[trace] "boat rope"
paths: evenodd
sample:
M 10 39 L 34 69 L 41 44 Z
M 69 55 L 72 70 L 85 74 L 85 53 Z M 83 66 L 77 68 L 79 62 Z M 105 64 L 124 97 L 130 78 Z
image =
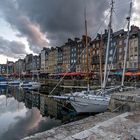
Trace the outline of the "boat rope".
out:
M 99 32 L 101 28 L 104 24 L 106 22 L 108 15 L 109 17 L 110 12 L 111 11 L 109 11 L 106 16 L 97 29 L 97 30 L 93 36 L 94 37 L 90 36 L 92 37 L 90 38 L 95 38 L 97 33 Z
M 122 104 L 110 112 L 114 112 L 120 108 L 128 102 L 126 102 Z
M 114 112 L 120 108 L 124 105 L 128 103 L 128 101 L 125 102 L 110 112 Z M 134 100 L 135 106 L 135 111 L 137 109 L 136 104 L 137 103 L 136 99 Z

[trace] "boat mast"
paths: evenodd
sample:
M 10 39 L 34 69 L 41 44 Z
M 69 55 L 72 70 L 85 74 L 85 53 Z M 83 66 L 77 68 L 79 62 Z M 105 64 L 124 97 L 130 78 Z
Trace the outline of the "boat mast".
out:
M 101 38 L 100 43 L 99 54 L 100 68 L 100 75 L 101 87 L 102 87 L 103 76 L 102 71 L 102 54 L 103 42 L 103 38 L 101 33 L 101 37 L 100 40 Z
M 124 85 L 125 71 L 126 66 L 127 54 L 129 43 L 130 29 L 130 23 L 132 8 L 132 3 L 131 1 L 130 6 L 129 16 L 126 18 L 128 23 L 127 28 L 127 34 L 126 45 L 124 49 L 125 54 L 124 55 L 124 60 L 123 67 L 122 80 L 121 87 L 125 86 Z
M 8 68 L 9 70 L 8 62 L 8 58 L 7 61 L 7 75 L 6 73 L 8 79 L 8 75 L 9 71 Z
M 111 0 L 111 9 L 110 13 L 111 11 L 110 18 L 110 19 L 108 27 L 108 38 L 106 52 L 106 56 L 104 70 L 104 78 L 102 86 L 102 89 L 105 89 L 106 87 L 106 81 L 107 75 L 108 61 L 108 57 L 110 42 L 111 33 L 112 25 L 112 20 L 113 14 L 114 4 L 114 0 Z
M 18 65 L 18 71 L 19 79 L 21 79 L 20 74 L 21 69 L 20 66 L 20 60 L 19 58 Z
M 86 54 L 86 61 L 87 65 L 86 63 L 87 69 L 86 67 L 87 71 L 87 90 L 89 93 L 89 68 L 88 55 L 88 51 L 89 53 L 88 48 L 88 43 L 87 30 L 87 25 L 86 12 L 86 6 L 84 11 L 85 25 L 85 40 Z

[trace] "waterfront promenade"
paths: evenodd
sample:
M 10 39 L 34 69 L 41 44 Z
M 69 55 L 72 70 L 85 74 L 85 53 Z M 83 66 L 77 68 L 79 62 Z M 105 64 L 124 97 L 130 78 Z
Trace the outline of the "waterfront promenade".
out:
M 61 139 L 68 140 L 83 140 L 81 139 L 88 140 L 139 140 L 140 138 L 140 112 L 128 112 L 121 114 L 115 113 L 111 113 L 107 112 L 105 113 L 99 114 L 95 116 L 92 116 L 82 120 L 57 127 L 52 129 L 45 132 L 39 133 L 29 137 L 22 139 L 25 140 L 63 140 Z
M 50 130 L 27 137 L 22 140 L 63 140 L 61 139 L 68 140 L 78 140 L 82 139 L 87 140 L 140 140 L 140 90 L 136 89 L 138 90 L 126 91 L 113 94 L 109 105 L 110 111 L 108 112 L 98 114 L 94 116 L 91 116 L 82 120 L 74 122 L 54 128 Z

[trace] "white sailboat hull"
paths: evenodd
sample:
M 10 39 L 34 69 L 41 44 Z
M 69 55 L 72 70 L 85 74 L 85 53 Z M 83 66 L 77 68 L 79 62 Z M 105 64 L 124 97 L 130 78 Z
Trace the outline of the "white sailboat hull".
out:
M 78 113 L 85 113 L 92 112 L 94 113 L 103 112 L 107 110 L 109 104 L 109 100 L 111 99 L 108 98 L 95 96 L 95 98 L 93 98 L 89 99 L 87 95 L 87 98 L 86 96 L 84 97 L 74 97 L 70 98 L 70 102 L 73 107 L 76 111 Z
M 34 90 L 35 89 L 39 89 L 41 85 L 39 84 L 41 83 L 35 82 L 37 83 L 32 83 L 32 86 L 29 86 L 28 90 L 29 89 Z
M 21 82 L 21 80 L 12 80 L 14 81 L 10 81 L 9 84 L 10 85 L 19 85 Z
M 6 81 L 0 81 L 0 86 L 4 86 L 8 85 L 8 82 Z
M 41 84 L 38 82 L 28 82 L 26 83 L 21 83 L 20 86 L 25 89 L 29 89 L 32 90 L 40 88 Z
M 108 107 L 110 99 L 110 96 L 104 95 L 97 95 L 93 94 L 93 91 L 90 91 L 90 94 L 87 94 L 86 91 L 81 91 L 83 92 L 77 92 L 70 94 L 66 94 L 62 96 L 48 96 L 55 99 L 59 101 L 61 100 L 65 100 L 71 104 L 78 114 L 79 113 L 97 113 L 106 111 Z

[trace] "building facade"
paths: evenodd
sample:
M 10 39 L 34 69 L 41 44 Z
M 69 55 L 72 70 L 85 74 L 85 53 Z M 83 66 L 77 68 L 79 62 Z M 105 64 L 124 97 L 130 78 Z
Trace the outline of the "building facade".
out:
M 24 72 L 25 73 L 30 74 L 32 70 L 36 70 L 45 73 L 51 73 L 74 72 L 99 72 L 102 68 L 102 72 L 103 72 L 105 61 L 107 42 L 108 34 L 106 29 L 104 33 L 105 34 L 97 34 L 97 35 L 92 41 L 90 37 L 87 37 L 87 46 L 85 45 L 86 43 L 86 37 L 84 34 L 81 39 L 77 38 L 73 39 L 75 40 L 70 39 L 63 45 L 60 47 L 55 47 L 50 49 L 46 48 L 43 48 L 38 56 L 34 56 L 31 54 L 26 55 L 25 59 L 24 60 L 20 59 L 14 63 L 10 62 L 7 63 L 7 65 L 3 64 L 0 65 L 0 73 L 3 74 L 7 74 L 8 70 L 9 74 L 14 73 L 20 73 Z M 111 35 L 108 58 L 108 69 L 115 71 L 122 71 L 123 67 L 124 57 L 126 44 L 127 32 L 122 29 L 113 33 L 113 31 L 112 30 Z M 140 68 L 140 28 L 133 25 L 130 30 L 129 45 L 127 54 L 126 71 L 139 70 Z
M 70 52 L 71 38 L 70 40 L 69 38 L 67 43 L 64 43 L 66 44 L 62 46 L 63 56 L 63 60 L 62 71 L 65 72 L 71 71 L 70 70 Z
M 56 62 L 57 60 L 56 69 L 56 73 L 62 73 L 63 71 L 62 64 L 63 66 L 63 51 L 62 47 L 56 47 Z
M 40 72 L 44 73 L 48 73 L 49 66 L 48 65 L 48 60 L 50 49 L 48 48 L 43 48 L 43 50 L 41 50 L 40 57 L 40 63 L 41 61 L 40 68 Z

